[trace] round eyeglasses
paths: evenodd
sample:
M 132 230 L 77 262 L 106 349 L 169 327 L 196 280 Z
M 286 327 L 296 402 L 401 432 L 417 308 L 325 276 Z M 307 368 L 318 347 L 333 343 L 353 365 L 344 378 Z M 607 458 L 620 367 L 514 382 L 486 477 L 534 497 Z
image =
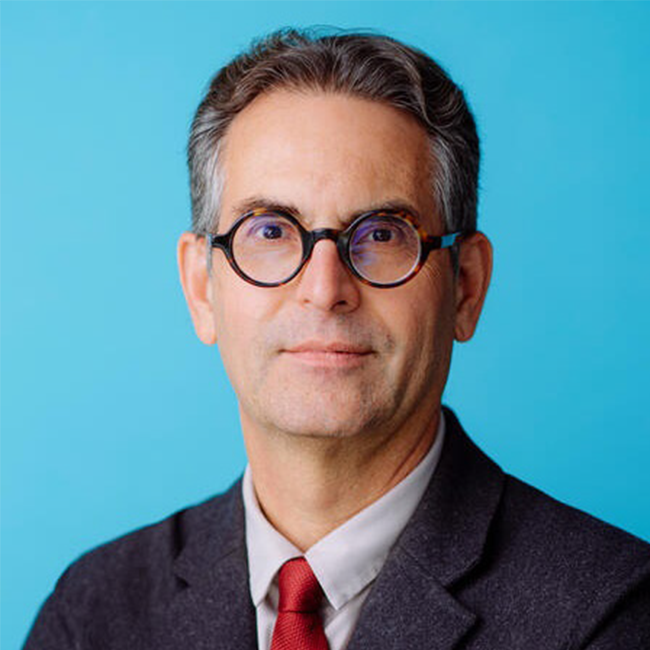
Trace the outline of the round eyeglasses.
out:
M 212 248 L 219 248 L 223 250 L 230 265 L 241 278 L 254 285 L 262 287 L 276 287 L 287 283 L 297 275 L 309 259 L 316 243 L 323 239 L 330 239 L 336 244 L 340 258 L 358 280 L 374 287 L 387 288 L 399 286 L 412 278 L 422 267 L 431 251 L 452 246 L 463 233 L 457 232 L 441 236 L 432 236 L 423 231 L 410 214 L 404 211 L 373 211 L 362 214 L 344 230 L 322 229 L 306 230 L 294 216 L 284 212 L 259 208 L 250 211 L 238 218 L 226 234 L 207 234 L 208 264 L 210 268 Z

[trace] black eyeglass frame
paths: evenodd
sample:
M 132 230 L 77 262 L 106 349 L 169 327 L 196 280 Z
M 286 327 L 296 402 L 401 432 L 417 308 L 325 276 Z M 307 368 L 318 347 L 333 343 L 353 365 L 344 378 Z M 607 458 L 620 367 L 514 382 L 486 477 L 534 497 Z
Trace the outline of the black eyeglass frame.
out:
M 237 275 L 247 282 L 256 286 L 271 288 L 285 285 L 298 275 L 310 258 L 316 243 L 324 239 L 332 240 L 336 244 L 340 259 L 356 278 L 365 284 L 378 288 L 391 288 L 399 286 L 410 280 L 421 270 L 431 251 L 450 247 L 460 242 L 460 238 L 469 233 L 461 231 L 436 237 L 427 233 L 410 213 L 402 210 L 375 210 L 366 212 L 360 215 L 343 230 L 324 228 L 308 230 L 290 213 L 280 210 L 269 210 L 265 208 L 256 208 L 241 215 L 226 233 L 220 234 L 207 233 L 206 238 L 208 251 L 207 262 L 210 271 L 212 249 L 217 248 L 223 250 L 230 265 Z M 286 278 L 277 282 L 262 282 L 248 276 L 238 265 L 232 250 L 232 243 L 237 230 L 250 218 L 273 214 L 279 216 L 289 221 L 296 226 L 301 236 L 303 253 L 302 258 L 295 271 Z M 419 238 L 420 246 L 420 253 L 418 261 L 407 275 L 392 283 L 377 283 L 366 278 L 357 271 L 350 258 L 349 248 L 352 236 L 361 223 L 371 217 L 394 217 L 402 219 L 411 225 Z

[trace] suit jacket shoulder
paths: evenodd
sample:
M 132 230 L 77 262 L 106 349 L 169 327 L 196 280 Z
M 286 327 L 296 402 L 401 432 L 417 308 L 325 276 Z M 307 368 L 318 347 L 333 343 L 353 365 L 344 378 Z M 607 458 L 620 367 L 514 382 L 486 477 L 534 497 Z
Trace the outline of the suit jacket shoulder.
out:
M 178 512 L 158 523 L 144 527 L 94 549 L 80 557 L 61 576 L 54 591 L 44 604 L 25 645 L 25 650 L 76 648 L 90 649 L 187 648 L 253 647 L 250 637 L 253 625 L 241 625 L 221 635 L 221 642 L 211 645 L 210 638 L 223 632 L 233 608 L 239 608 L 238 617 L 250 617 L 253 611 L 248 592 L 247 567 L 243 533 L 243 508 L 240 496 L 241 484 L 239 480 L 224 494 Z
M 650 650 L 650 544 L 559 501 L 507 474 L 480 450 L 464 432 L 453 412 L 446 408 L 447 436 L 439 464 L 423 499 L 389 557 L 369 597 L 349 648 L 424 648 L 480 650 L 533 649 Z
M 450 409 L 446 409 L 447 435 L 438 466 L 419 506 L 393 548 L 366 601 L 347 650 L 381 649 L 494 650 L 648 650 L 650 646 L 650 544 L 558 501 L 506 473 L 471 441 Z M 241 485 L 237 482 L 228 492 L 98 548 L 83 556 L 67 570 L 43 608 L 27 641 L 26 650 L 139 650 L 243 650 L 256 648 L 255 612 L 249 593 Z
M 650 545 L 637 537 L 557 500 L 510 475 L 506 475 L 503 496 L 483 560 L 486 571 L 485 583 L 498 590 L 503 602 L 512 603 L 499 614 L 528 619 L 526 624 L 511 627 L 511 634 L 518 626 L 524 635 L 536 630 L 550 642 L 555 635 L 559 648 L 563 642 L 569 647 L 583 647 L 610 618 L 614 618 L 629 605 L 628 601 L 637 594 L 646 601 L 647 615 L 641 617 L 641 606 L 635 624 L 639 635 L 643 630 L 644 640 L 633 644 L 618 638 L 616 648 L 650 648 Z M 498 565 L 509 569 L 493 572 L 491 579 L 487 578 L 488 566 Z

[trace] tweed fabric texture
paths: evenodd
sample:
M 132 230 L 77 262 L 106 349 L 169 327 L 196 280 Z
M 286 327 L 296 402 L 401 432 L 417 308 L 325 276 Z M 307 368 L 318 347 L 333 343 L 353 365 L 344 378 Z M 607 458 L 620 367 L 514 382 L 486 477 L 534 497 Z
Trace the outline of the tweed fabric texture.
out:
M 283 565 L 279 573 L 279 600 L 278 615 L 273 634 L 271 650 L 329 650 L 319 612 L 319 608 L 323 597 L 323 591 L 306 558 L 294 558 Z
M 346 650 L 650 650 L 650 544 L 564 504 L 509 475 L 475 445 L 450 409 L 444 408 L 448 430 L 439 465 L 417 509 L 389 555 L 372 588 Z M 179 512 L 157 524 L 139 530 L 85 554 L 65 572 L 41 610 L 24 648 L 28 650 L 255 650 L 257 646 L 256 615 L 249 588 L 243 500 L 239 481 L 225 494 Z

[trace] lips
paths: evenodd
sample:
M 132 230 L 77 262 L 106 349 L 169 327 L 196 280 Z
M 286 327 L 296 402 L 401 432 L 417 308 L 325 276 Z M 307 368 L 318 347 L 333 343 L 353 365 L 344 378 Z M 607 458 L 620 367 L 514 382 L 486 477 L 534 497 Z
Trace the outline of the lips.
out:
M 283 351 L 289 358 L 312 367 L 338 369 L 348 369 L 356 367 L 364 363 L 367 358 L 373 353 L 373 349 L 344 341 L 308 341 L 284 350 Z
M 316 341 L 309 341 L 284 350 L 285 352 L 297 354 L 304 353 L 342 354 L 357 355 L 365 355 L 373 352 L 370 348 L 343 341 L 324 342 Z

